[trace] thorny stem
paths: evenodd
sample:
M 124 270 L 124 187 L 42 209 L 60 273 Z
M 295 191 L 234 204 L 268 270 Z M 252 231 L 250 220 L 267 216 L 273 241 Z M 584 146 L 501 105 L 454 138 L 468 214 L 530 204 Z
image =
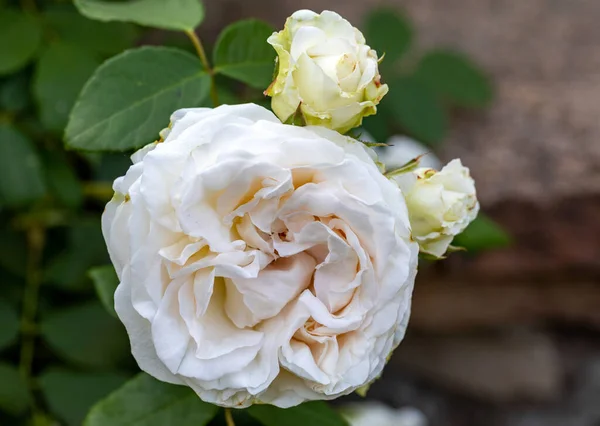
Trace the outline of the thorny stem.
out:
M 33 389 L 32 368 L 35 346 L 35 320 L 37 313 L 40 286 L 42 279 L 42 273 L 41 264 L 46 235 L 43 227 L 39 225 L 34 225 L 27 230 L 27 237 L 29 250 L 26 275 L 26 284 L 24 292 L 22 309 L 21 326 L 22 342 L 21 346 L 19 370 L 24 381 Z M 35 400 L 32 397 L 32 409 L 36 410 Z
M 214 71 L 211 66 L 206 55 L 205 50 L 199 37 L 194 31 L 190 30 L 186 30 L 185 32 L 188 36 L 192 42 L 201 61 L 204 67 L 210 75 L 211 81 L 210 95 L 213 103 L 213 106 L 216 107 L 219 105 L 218 95 L 216 85 Z
M 235 426 L 235 423 L 233 419 L 232 412 L 230 408 L 225 408 L 225 418 L 227 426 Z

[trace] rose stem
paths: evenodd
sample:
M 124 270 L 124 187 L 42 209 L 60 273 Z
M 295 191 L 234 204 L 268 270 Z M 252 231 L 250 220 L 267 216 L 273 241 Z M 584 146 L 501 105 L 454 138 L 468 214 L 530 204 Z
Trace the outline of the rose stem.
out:
M 186 30 L 185 32 L 188 36 L 192 42 L 201 61 L 204 67 L 210 76 L 211 80 L 211 85 L 210 94 L 214 107 L 218 107 L 219 103 L 217 89 L 216 87 L 214 71 L 211 66 L 206 55 L 205 50 L 199 37 L 194 31 L 190 30 Z
M 34 225 L 27 230 L 27 237 L 29 249 L 26 277 L 26 284 L 23 299 L 21 324 L 22 342 L 21 346 L 19 370 L 24 381 L 33 389 L 31 374 L 35 347 L 35 320 L 37 313 L 40 286 L 42 279 L 41 263 L 45 241 L 45 229 L 40 225 Z M 35 412 L 36 406 L 34 398 L 31 399 L 32 408 Z
M 232 413 L 230 408 L 225 408 L 225 418 L 227 426 L 235 426 L 235 424 L 233 418 Z

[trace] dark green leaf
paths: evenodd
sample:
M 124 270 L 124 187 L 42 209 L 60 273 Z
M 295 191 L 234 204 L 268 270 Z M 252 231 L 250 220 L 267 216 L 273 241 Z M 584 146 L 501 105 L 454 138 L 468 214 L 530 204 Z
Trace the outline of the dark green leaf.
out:
M 20 415 L 26 410 L 30 400 L 29 392 L 19 373 L 15 367 L 4 363 L 0 363 L 0 409 L 14 415 Z
M 8 111 L 15 112 L 21 111 L 29 105 L 29 82 L 27 77 L 24 73 L 20 73 L 11 77 L 0 84 L 0 108 Z
M 88 373 L 71 371 L 59 368 L 52 368 L 45 371 L 39 378 L 39 384 L 50 409 L 57 416 L 65 420 L 68 426 L 80 426 L 90 408 L 99 400 L 104 397 L 127 381 L 128 376 L 122 374 L 109 372 L 97 373 Z
M 219 102 L 220 104 L 224 104 L 233 105 L 252 101 L 245 99 L 241 99 L 242 97 L 233 91 L 228 87 L 226 85 L 217 83 L 217 91 Z M 206 99 L 201 106 L 206 107 L 213 108 L 212 99 Z M 259 98 L 263 99 L 266 97 L 261 93 Z M 232 81 L 224 77 L 222 77 L 230 82 Z M 258 103 L 257 101 L 253 103 Z
M 13 309 L 16 312 L 21 309 L 22 303 L 23 289 L 25 285 L 23 278 L 15 276 L 5 271 L 4 269 L 0 268 L 0 285 L 2 288 L 2 297 L 6 303 L 8 303 Z M 0 241 L 3 237 L 5 233 L 0 233 Z M 22 263 L 26 263 L 24 257 Z
M 234 423 L 235 426 L 258 426 L 261 424 L 250 415 L 245 409 L 235 409 L 230 411 L 231 412 Z M 214 421 L 209 424 L 212 426 L 225 426 L 226 422 L 225 415 L 225 411 L 219 412 Z
M 325 402 L 319 401 L 305 403 L 285 410 L 271 405 L 255 405 L 248 408 L 248 413 L 266 426 L 278 426 L 282 425 L 291 426 L 305 426 L 309 425 L 330 426 L 348 426 L 347 422 L 339 413 L 328 406 Z
M 19 319 L 16 311 L 4 300 L 0 299 L 0 350 L 2 350 L 13 342 L 17 337 L 19 330 Z
M 80 206 L 83 201 L 82 185 L 71 165 L 63 154 L 55 151 L 46 153 L 45 164 L 46 176 L 48 184 L 53 194 L 66 206 L 74 209 Z
M 129 351 L 129 344 L 127 336 L 120 322 L 108 315 L 102 306 L 96 302 L 92 302 L 73 307 L 60 309 L 44 318 L 41 324 L 41 333 L 44 338 L 53 349 L 65 359 L 83 365 L 98 367 L 114 366 L 128 357 Z
M 365 36 L 367 44 L 371 47 L 376 50 L 379 56 L 385 54 L 382 64 L 391 64 L 402 56 L 409 48 L 411 44 L 413 36 L 413 32 L 412 27 L 407 19 L 398 13 L 395 9 L 383 8 L 372 11 L 367 17 L 365 28 Z
M 103 23 L 88 19 L 81 15 L 73 8 L 56 7 L 45 11 L 43 15 L 45 20 L 56 35 L 60 41 L 81 46 L 94 52 L 103 55 L 113 55 L 119 53 L 127 48 L 131 47 L 137 35 L 135 27 L 131 24 L 114 22 L 112 23 Z
M 268 24 L 258 20 L 251 19 L 234 23 L 223 30 L 216 43 L 214 53 L 214 60 L 215 71 L 259 89 L 266 89 L 271 83 L 275 61 L 276 53 L 266 40 L 275 30 Z
M 0 56 L 0 75 L 14 72 L 27 64 L 34 56 L 40 44 L 42 32 L 38 23 L 32 16 L 10 9 L 4 9 L 0 14 Z
M 32 142 L 17 130 L 9 125 L 0 123 L 0 204 L 6 204 L 12 206 L 20 206 L 31 202 L 43 196 L 45 192 L 42 167 L 35 148 Z
M 197 395 L 189 388 L 160 382 L 146 374 L 142 373 L 92 408 L 84 423 L 85 426 L 131 426 L 135 425 L 152 426 L 165 426 L 169 425 L 186 426 L 202 426 L 208 424 L 218 411 L 218 407 L 201 401 Z
M 111 184 L 118 177 L 124 175 L 131 165 L 132 163 L 129 155 L 124 153 L 105 153 L 101 154 L 91 153 L 87 153 L 90 155 L 99 155 L 100 157 L 94 167 L 94 179 L 98 181 L 108 182 Z
M 455 246 L 463 247 L 470 252 L 476 252 L 484 250 L 505 247 L 512 243 L 510 235 L 495 222 L 486 215 L 479 213 L 478 217 L 468 226 L 466 230 L 462 233 L 455 237 L 452 244 Z
M 65 133 L 67 145 L 72 148 L 92 151 L 107 150 L 111 151 L 126 150 L 140 147 L 158 138 L 158 132 L 168 125 L 170 114 L 178 108 L 198 106 L 208 94 L 211 78 L 204 72 L 198 59 L 192 55 L 176 49 L 160 47 L 144 47 L 138 49 L 130 50 L 109 60 L 99 67 L 85 86 L 71 114 Z
M 433 145 L 439 143 L 445 137 L 447 122 L 445 112 L 440 105 L 430 89 L 429 89 L 417 80 L 409 77 L 402 77 L 390 83 L 390 91 L 388 95 L 393 113 L 393 117 L 402 128 L 412 136 L 421 141 Z
M 81 220 L 73 223 L 69 229 L 68 241 L 68 245 L 66 250 L 55 257 L 50 263 L 45 274 L 45 281 L 66 290 L 83 290 L 91 288 L 90 282 L 87 276 L 87 272 L 91 267 L 105 264 L 109 261 L 101 229 L 100 222 L 97 218 Z
M 99 61 L 86 49 L 73 44 L 59 43 L 53 43 L 46 49 L 38 60 L 33 89 L 39 108 L 41 120 L 45 127 L 53 131 L 62 132 L 67 122 L 69 114 L 84 84 L 99 65 Z
M 471 107 L 483 107 L 489 105 L 493 97 L 493 88 L 491 82 L 484 72 L 465 55 L 451 51 L 437 50 L 425 55 L 420 62 L 416 74 L 417 78 L 433 90 L 436 94 L 458 106 Z
M 116 313 L 114 307 L 114 294 L 119 283 L 119 280 L 112 265 L 106 265 L 90 269 L 88 273 L 92 280 L 99 298 L 105 308 L 112 316 L 116 317 Z
M 75 4 L 81 13 L 89 18 L 104 21 L 118 21 L 131 22 L 146 26 L 171 30 L 191 31 L 201 23 L 204 17 L 204 10 L 200 0 L 133 0 L 125 2 L 114 2 L 94 0 L 75 0 Z

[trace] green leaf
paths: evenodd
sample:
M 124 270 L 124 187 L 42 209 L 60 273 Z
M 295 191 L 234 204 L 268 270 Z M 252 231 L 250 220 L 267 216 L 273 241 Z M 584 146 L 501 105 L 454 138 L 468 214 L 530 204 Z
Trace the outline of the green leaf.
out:
M 23 278 L 20 278 L 13 275 L 0 268 L 0 285 L 2 288 L 2 299 L 11 306 L 14 312 L 16 312 L 20 309 L 22 305 L 23 289 L 25 285 Z M 3 234 L 0 234 L 0 241 L 3 237 Z
M 390 83 L 390 92 L 388 95 L 395 120 L 400 124 L 405 131 L 415 138 L 431 145 L 438 144 L 444 137 L 446 132 L 447 122 L 446 114 L 431 91 L 416 79 L 409 77 L 402 77 Z
M 16 368 L 11 365 L 3 363 L 0 363 L 0 409 L 14 415 L 19 415 L 25 412 L 30 400 L 29 392 L 19 373 Z
M 13 112 L 18 112 L 24 110 L 29 104 L 29 82 L 27 76 L 23 73 L 19 73 L 2 82 L 0 85 L 0 109 L 2 109 Z
M 258 420 L 265 426 L 278 426 L 282 425 L 291 426 L 305 426 L 309 425 L 330 426 L 348 426 L 347 421 L 336 411 L 330 407 L 325 402 L 319 401 L 309 402 L 290 408 L 284 409 L 269 405 L 254 405 L 248 408 L 250 415 Z
M 164 426 L 168 425 L 187 426 L 200 426 L 207 425 L 218 412 L 218 407 L 204 402 L 189 388 L 160 382 L 144 373 L 137 376 L 92 408 L 84 423 L 84 426 L 131 426 L 135 425 L 152 426 Z
M 76 45 L 64 43 L 53 43 L 46 49 L 38 60 L 34 82 L 33 89 L 39 108 L 41 120 L 45 127 L 53 131 L 62 132 L 67 122 L 69 114 L 76 100 L 78 95 L 85 83 L 99 65 L 99 61 L 87 50 Z
M 191 31 L 201 23 L 204 17 L 204 9 L 200 0 L 134 0 L 126 2 L 115 2 L 92 0 L 75 0 L 75 4 L 79 11 L 86 17 L 102 21 L 120 21 L 131 22 L 141 25 L 170 30 Z
M 106 265 L 90 269 L 88 273 L 94 284 L 98 296 L 105 309 L 113 316 L 116 317 L 116 313 L 114 307 L 114 294 L 119 283 L 119 280 L 112 265 Z
M 367 16 L 365 27 L 365 36 L 367 44 L 371 47 L 376 50 L 379 56 L 385 55 L 382 65 L 392 64 L 408 51 L 413 38 L 413 30 L 409 21 L 394 9 L 386 8 L 381 8 L 373 11 Z
M 11 9 L 4 9 L 0 14 L 0 47 L 0 75 L 14 72 L 26 65 L 34 56 L 40 44 L 42 33 L 40 26 L 34 17 Z
M 1 299 L 0 300 L 0 351 L 8 346 L 17 338 L 19 330 L 19 319 L 17 313 L 8 303 Z
M 43 16 L 45 21 L 61 42 L 78 45 L 90 50 L 93 53 L 110 56 L 121 52 L 127 48 L 131 47 L 137 35 L 136 28 L 131 24 L 116 22 L 108 23 L 104 23 L 88 19 L 77 12 L 75 8 L 69 6 L 68 8 L 62 7 L 55 7 L 48 10 L 44 11 Z
M 90 282 L 87 276 L 87 272 L 91 267 L 106 264 L 109 260 L 101 230 L 99 218 L 89 218 L 72 223 L 69 229 L 67 249 L 56 256 L 49 264 L 44 277 L 45 281 L 63 289 L 73 291 L 90 289 Z
M 29 203 L 43 196 L 45 192 L 45 186 L 42 167 L 34 145 L 30 140 L 17 130 L 8 124 L 0 123 L 0 204 L 6 204 L 10 206 L 21 206 Z
M 210 77 L 202 68 L 198 59 L 192 55 L 176 49 L 160 47 L 145 47 L 127 51 L 107 61 L 98 68 L 85 86 L 71 114 L 65 133 L 67 146 L 71 148 L 92 151 L 108 150 L 119 151 L 138 148 L 157 139 L 159 131 L 168 125 L 170 114 L 178 108 L 198 106 L 208 94 L 210 85 Z
M 99 155 L 100 157 L 94 167 L 94 172 L 93 176 L 95 181 L 109 182 L 112 186 L 112 182 L 118 177 L 123 176 L 132 164 L 130 157 L 130 155 L 123 153 L 104 153 L 102 154 L 90 153 L 87 155 Z
M 489 217 L 481 213 L 479 213 L 476 219 L 460 234 L 455 237 L 452 243 L 453 245 L 463 247 L 470 252 L 476 252 L 491 249 L 505 247 L 511 244 L 512 240 L 509 234 L 501 227 Z
M 83 201 L 83 192 L 81 183 L 71 164 L 68 161 L 64 154 L 60 152 L 54 151 L 46 153 L 45 159 L 46 179 L 51 190 L 58 200 L 67 207 L 74 209 L 80 207 Z
M 430 88 L 439 96 L 457 106 L 470 107 L 484 107 L 490 104 L 493 98 L 493 89 L 490 79 L 482 70 L 465 55 L 450 51 L 436 50 L 428 53 L 421 59 L 416 72 L 416 77 Z
M 247 98 L 241 99 L 241 96 L 238 94 L 231 88 L 223 83 L 233 83 L 229 78 L 219 76 L 221 80 L 226 80 L 226 82 L 220 83 L 217 79 L 217 91 L 219 102 L 220 104 L 224 104 L 233 105 L 248 102 L 253 102 L 259 104 L 259 101 L 251 100 Z M 211 99 L 206 99 L 201 106 L 204 107 L 212 108 L 213 104 Z M 260 99 L 264 99 L 266 97 L 260 92 Z
M 98 401 L 127 381 L 128 375 L 110 372 L 96 373 L 90 373 L 71 371 L 60 368 L 51 368 L 43 372 L 39 379 L 41 389 L 51 411 L 57 416 L 65 420 L 68 426 L 80 426 L 90 408 Z
M 276 54 L 273 48 L 267 43 L 267 39 L 275 30 L 268 24 L 258 20 L 251 19 L 237 22 L 228 26 L 220 35 L 215 46 L 213 57 L 215 72 L 222 74 L 245 83 L 252 87 L 265 90 L 272 80 Z
M 72 307 L 59 309 L 41 320 L 41 334 L 49 345 L 53 349 L 66 360 L 83 365 L 97 367 L 103 367 L 114 366 L 129 357 L 129 342 L 124 329 L 119 321 L 109 316 L 101 305 L 96 302 L 91 302 Z

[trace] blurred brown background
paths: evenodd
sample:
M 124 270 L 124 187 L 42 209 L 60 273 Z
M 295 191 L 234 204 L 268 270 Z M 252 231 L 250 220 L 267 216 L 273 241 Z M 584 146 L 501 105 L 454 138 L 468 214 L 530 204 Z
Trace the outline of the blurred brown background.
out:
M 204 35 L 211 40 L 222 26 L 237 19 L 257 16 L 281 28 L 286 17 L 299 8 L 335 10 L 359 27 L 365 14 L 380 4 L 397 6 L 416 25 L 417 45 L 452 47 L 467 53 L 495 79 L 496 99 L 491 109 L 452 116 L 451 132 L 439 154 L 443 161 L 459 156 L 475 176 L 483 209 L 509 231 L 516 240 L 512 247 L 476 256 L 456 255 L 444 263 L 422 267 L 414 297 L 413 315 L 407 339 L 400 345 L 382 379 L 373 386 L 369 396 L 396 406 L 413 405 L 424 412 L 431 425 L 600 426 L 600 24 L 599 0 L 400 0 L 384 2 L 373 0 L 215 0 L 206 4 L 208 16 L 203 27 Z

